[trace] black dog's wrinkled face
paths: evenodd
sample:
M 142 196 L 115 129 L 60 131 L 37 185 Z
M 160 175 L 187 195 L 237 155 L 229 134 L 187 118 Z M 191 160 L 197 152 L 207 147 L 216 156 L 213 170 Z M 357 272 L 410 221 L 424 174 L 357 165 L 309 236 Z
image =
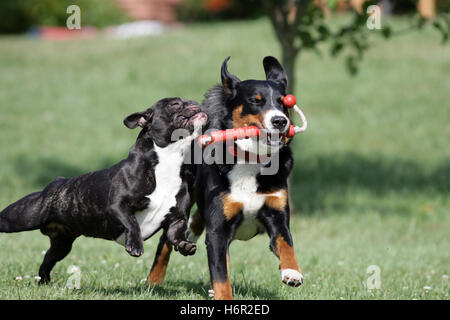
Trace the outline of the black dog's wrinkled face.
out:
M 174 131 L 178 129 L 187 130 L 191 135 L 197 127 L 201 127 L 205 125 L 207 121 L 207 115 L 202 110 L 200 106 L 197 102 L 190 100 L 186 100 L 179 98 L 166 98 L 159 101 L 151 107 L 141 112 L 133 113 L 124 119 L 124 123 L 128 128 L 133 129 L 139 126 L 143 128 L 143 131 L 150 132 L 153 140 L 160 147 L 165 147 L 169 144 L 182 138 L 182 136 L 177 134 L 173 135 Z M 173 137 L 177 138 L 174 141 Z
M 287 109 L 283 104 L 282 100 L 286 94 L 287 82 L 287 76 L 283 68 L 276 58 L 272 57 L 264 57 L 263 64 L 266 75 L 266 80 L 251 80 L 241 81 L 235 76 L 229 73 L 227 66 L 228 58 L 223 62 L 221 71 L 222 83 L 227 99 L 227 106 L 230 110 L 230 127 L 234 128 L 253 125 L 259 127 L 265 134 L 267 138 L 265 142 L 268 146 L 278 146 L 285 142 L 282 135 L 288 130 L 291 123 Z

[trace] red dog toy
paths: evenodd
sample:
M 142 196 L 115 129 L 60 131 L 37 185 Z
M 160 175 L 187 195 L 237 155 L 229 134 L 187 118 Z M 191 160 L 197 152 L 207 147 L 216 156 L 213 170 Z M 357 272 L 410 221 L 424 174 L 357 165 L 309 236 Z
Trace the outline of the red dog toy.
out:
M 230 129 L 213 131 L 210 135 L 203 135 L 198 138 L 198 143 L 203 147 L 204 147 L 212 143 L 223 142 L 231 140 L 245 139 L 247 138 L 260 136 L 260 129 L 255 126 L 250 126 L 246 127 L 236 128 Z M 300 109 L 296 104 L 296 98 L 292 95 L 286 95 L 283 99 L 283 104 L 288 108 L 293 108 L 295 112 L 299 115 L 302 121 L 302 125 L 301 127 L 290 125 L 289 129 L 284 135 L 289 138 L 293 138 L 295 134 L 306 131 L 307 126 L 307 122 L 306 118 L 303 113 Z

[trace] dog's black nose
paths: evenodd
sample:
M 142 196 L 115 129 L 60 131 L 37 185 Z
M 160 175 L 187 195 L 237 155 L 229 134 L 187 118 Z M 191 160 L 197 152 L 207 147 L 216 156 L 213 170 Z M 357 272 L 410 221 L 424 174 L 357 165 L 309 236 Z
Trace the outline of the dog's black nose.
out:
M 286 129 L 286 126 L 288 122 L 287 118 L 282 116 L 275 116 L 271 118 L 271 122 L 274 128 L 278 130 L 282 131 Z

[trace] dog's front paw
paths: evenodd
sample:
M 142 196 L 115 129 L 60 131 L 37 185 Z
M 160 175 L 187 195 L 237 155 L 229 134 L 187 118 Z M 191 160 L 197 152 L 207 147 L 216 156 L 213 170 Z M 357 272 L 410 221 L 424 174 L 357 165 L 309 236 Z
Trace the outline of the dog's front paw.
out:
M 144 249 L 142 240 L 136 241 L 138 240 L 134 241 L 127 241 L 126 246 L 125 244 L 125 249 L 130 255 L 134 257 L 138 257 L 142 255 L 144 253 Z
M 182 255 L 186 256 L 195 254 L 197 248 L 196 247 L 196 243 L 194 242 L 185 241 L 181 241 L 175 246 L 175 250 L 180 252 Z
M 281 269 L 281 274 L 282 282 L 290 286 L 296 287 L 300 286 L 303 282 L 303 276 L 299 271 L 292 269 L 283 269 L 282 271 Z

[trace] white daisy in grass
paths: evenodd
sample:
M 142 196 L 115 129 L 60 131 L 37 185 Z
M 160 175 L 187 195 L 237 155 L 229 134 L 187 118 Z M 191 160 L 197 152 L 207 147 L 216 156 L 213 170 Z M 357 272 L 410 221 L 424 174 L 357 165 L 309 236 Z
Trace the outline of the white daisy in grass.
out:
M 448 275 L 444 274 L 443 276 L 442 274 L 442 278 L 444 281 L 448 281 L 449 277 Z
M 430 286 L 424 286 L 423 289 L 427 291 L 429 291 L 433 288 Z
M 24 279 L 20 276 L 18 276 L 14 278 L 16 279 L 14 280 L 18 281 L 22 281 Z
M 73 274 L 71 273 L 80 273 L 81 271 L 79 267 L 74 265 L 70 265 L 67 271 L 67 273 Z
M 35 276 L 34 279 L 38 281 L 42 280 L 41 279 L 41 277 L 39 276 Z

